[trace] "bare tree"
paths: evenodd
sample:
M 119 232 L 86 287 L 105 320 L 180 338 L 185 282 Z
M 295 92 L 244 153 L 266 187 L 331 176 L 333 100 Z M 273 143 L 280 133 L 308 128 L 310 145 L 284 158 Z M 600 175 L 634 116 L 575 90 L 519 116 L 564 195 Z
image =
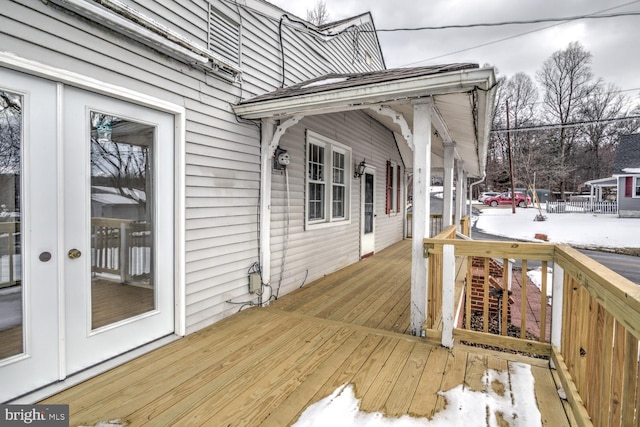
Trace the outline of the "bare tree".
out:
M 523 73 L 518 73 L 508 79 L 503 77 L 499 79 L 500 84 L 497 95 L 496 106 L 493 119 L 493 129 L 506 129 L 506 104 L 509 103 L 510 126 L 513 130 L 523 126 L 536 124 L 536 103 L 538 96 L 537 90 L 533 81 L 529 76 Z M 488 163 L 488 172 L 487 183 L 495 188 L 504 189 L 511 181 L 508 162 L 509 155 L 506 132 L 500 131 L 492 134 Z M 534 157 L 530 143 L 532 137 L 532 133 L 519 132 L 512 132 L 511 138 L 513 147 L 514 162 L 518 166 L 514 184 L 527 186 L 532 182 L 535 171 Z
M 577 136 L 577 129 L 564 126 L 578 119 L 591 93 L 601 81 L 594 81 L 591 65 L 591 54 L 583 48 L 579 42 L 573 42 L 564 50 L 555 51 L 544 63 L 541 70 L 537 74 L 537 78 L 543 90 L 543 108 L 547 120 L 561 124 L 560 129 L 552 141 L 555 145 L 559 171 L 558 187 L 561 198 L 564 198 L 567 178 L 571 171 L 567 160 L 570 156 L 572 148 Z
M 307 9 L 307 20 L 317 26 L 321 26 L 329 21 L 330 17 L 325 1 L 318 1 L 315 5 L 313 9 Z
M 627 114 L 625 108 L 626 100 L 624 96 L 613 83 L 608 85 L 598 84 L 591 92 L 581 110 L 582 120 L 589 123 L 582 127 L 583 137 L 583 161 L 580 169 L 582 181 L 602 178 L 611 174 L 612 166 L 612 156 L 606 156 L 607 161 L 603 161 L 603 150 L 611 151 L 615 146 L 618 135 L 629 129 L 630 123 L 608 121 Z

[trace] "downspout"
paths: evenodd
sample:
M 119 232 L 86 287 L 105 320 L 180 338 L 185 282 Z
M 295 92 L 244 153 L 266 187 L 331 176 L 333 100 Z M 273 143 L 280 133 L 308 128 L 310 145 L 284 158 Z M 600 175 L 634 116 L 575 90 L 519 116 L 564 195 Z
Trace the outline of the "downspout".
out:
M 471 218 L 472 213 L 473 187 L 478 184 L 482 183 L 485 180 L 486 176 L 486 172 L 485 172 L 480 180 L 474 182 L 469 185 L 469 213 Z M 470 223 L 469 232 L 469 238 L 472 238 L 472 226 Z

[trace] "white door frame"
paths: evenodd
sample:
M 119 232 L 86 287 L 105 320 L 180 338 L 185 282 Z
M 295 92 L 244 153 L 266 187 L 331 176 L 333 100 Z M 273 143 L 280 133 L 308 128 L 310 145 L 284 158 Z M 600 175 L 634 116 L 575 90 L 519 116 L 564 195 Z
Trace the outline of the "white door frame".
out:
M 90 77 L 20 57 L 12 53 L 0 51 L 0 67 L 22 72 L 31 76 L 44 78 L 58 83 L 57 104 L 61 106 L 63 85 L 71 86 L 172 114 L 174 118 L 174 233 L 174 334 L 181 336 L 186 335 L 186 296 L 185 273 L 185 156 L 186 109 L 176 104 L 122 87 L 94 79 Z M 56 357 L 50 357 L 58 366 L 58 379 L 65 379 L 65 362 Z M 56 262 L 57 272 L 52 273 L 62 284 L 64 259 L 58 258 Z M 49 135 L 50 139 L 61 140 L 63 129 L 58 125 L 56 135 Z M 39 248 L 29 248 L 28 243 L 25 249 L 30 251 L 26 256 L 37 257 Z M 65 306 L 61 303 L 58 309 L 58 320 L 60 318 Z M 62 336 L 56 337 L 60 346 L 64 345 Z M 59 247 L 55 248 L 60 254 L 63 249 L 61 242 Z M 96 368 L 97 372 L 108 369 L 107 363 L 104 369 Z M 59 162 L 62 155 L 59 151 L 56 156 Z M 60 124 L 60 112 L 55 119 Z M 59 330 L 64 331 L 62 323 Z M 58 224 L 63 220 L 58 217 Z M 36 384 L 32 389 L 38 388 Z M 62 144 L 56 144 L 59 148 Z
M 173 309 L 173 203 L 171 166 L 173 159 L 172 139 L 173 116 L 163 112 L 65 85 L 63 108 L 64 147 L 63 188 L 65 217 L 63 254 L 65 279 L 63 293 L 65 301 L 64 319 L 66 323 L 65 356 L 66 374 L 69 375 L 174 332 Z M 145 210 L 153 215 L 151 219 L 152 228 L 151 273 L 153 288 L 154 308 L 143 313 L 94 329 L 92 325 L 91 230 L 91 169 L 90 112 L 96 112 L 114 116 L 154 129 L 150 160 L 151 170 L 146 179 L 153 185 L 146 190 L 148 204 Z M 71 248 L 80 250 L 80 258 L 71 259 L 66 255 Z
M 56 144 L 40 144 L 36 146 L 31 142 L 56 140 L 50 133 L 56 126 L 56 117 L 46 113 L 55 111 L 57 90 L 56 83 L 7 70 L 1 70 L 0 90 L 22 95 L 22 140 L 20 152 L 21 162 L 20 206 L 21 244 L 20 258 L 22 263 L 20 291 L 22 312 L 21 327 L 23 345 L 21 353 L 0 360 L 0 375 L 3 385 L 0 389 L 0 402 L 58 379 L 60 363 L 58 347 L 61 340 L 59 323 L 58 286 L 61 275 L 56 243 L 59 237 L 59 213 L 57 195 L 58 184 L 55 179 L 58 160 Z M 38 255 L 47 253 L 53 255 L 40 261 Z M 41 189 L 37 194 L 32 188 Z
M 360 225 L 360 257 L 371 255 L 375 252 L 376 213 L 376 171 L 375 167 L 367 165 L 362 176 L 360 178 L 361 182 L 360 187 L 361 198 L 360 203 L 360 210 L 361 214 Z M 373 175 L 373 190 L 372 188 L 373 203 L 372 232 L 368 233 L 365 233 L 365 203 L 366 181 L 366 175 Z

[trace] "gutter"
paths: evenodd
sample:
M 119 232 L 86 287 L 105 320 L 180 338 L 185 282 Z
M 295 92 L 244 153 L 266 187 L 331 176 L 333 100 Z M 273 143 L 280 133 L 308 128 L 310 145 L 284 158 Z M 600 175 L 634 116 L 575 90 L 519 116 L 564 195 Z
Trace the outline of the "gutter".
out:
M 473 191 L 473 187 L 478 184 L 482 183 L 485 180 L 486 176 L 486 172 L 485 172 L 480 180 L 474 182 L 469 185 L 469 209 L 470 217 L 471 219 L 472 211 L 472 204 L 473 196 L 472 198 Z M 469 232 L 469 238 L 472 238 L 472 226 L 470 223 Z
M 132 38 L 147 46 L 163 52 L 177 59 L 190 64 L 203 66 L 215 70 L 219 70 L 234 77 L 241 74 L 241 69 L 224 58 L 215 54 L 208 49 L 192 41 L 175 31 L 168 28 L 118 0 L 99 0 L 95 1 L 77 0 L 48 0 L 61 7 L 75 12 L 94 22 Z

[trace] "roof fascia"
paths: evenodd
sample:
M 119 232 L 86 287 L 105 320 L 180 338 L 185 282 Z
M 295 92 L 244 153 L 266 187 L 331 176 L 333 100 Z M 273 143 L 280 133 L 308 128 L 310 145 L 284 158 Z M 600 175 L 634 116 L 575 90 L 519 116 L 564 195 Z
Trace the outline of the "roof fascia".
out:
M 332 90 L 277 99 L 260 101 L 255 103 L 247 102 L 233 107 L 236 114 L 244 119 L 255 119 L 303 114 L 308 115 L 323 114 L 328 112 L 367 108 L 371 105 L 382 103 L 389 103 L 451 93 L 465 92 L 477 88 L 489 89 L 494 75 L 492 69 L 473 69 L 420 77 Z

